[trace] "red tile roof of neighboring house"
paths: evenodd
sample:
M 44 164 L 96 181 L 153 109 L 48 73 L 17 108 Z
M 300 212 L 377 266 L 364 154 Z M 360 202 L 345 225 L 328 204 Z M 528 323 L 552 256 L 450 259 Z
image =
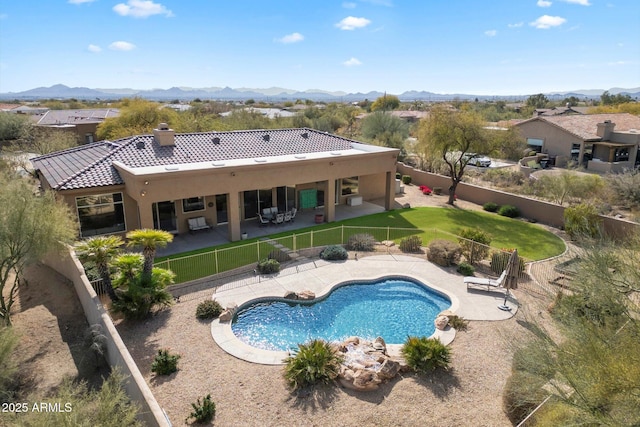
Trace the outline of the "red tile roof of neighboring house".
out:
M 518 125 L 535 121 L 544 121 L 561 128 L 570 133 L 586 141 L 591 140 L 598 140 L 602 139 L 597 135 L 597 124 L 608 120 L 615 124 L 614 131 L 628 131 L 632 129 L 640 130 L 640 117 L 626 113 L 614 113 L 612 114 L 607 113 L 603 114 L 574 115 L 558 116 L 538 116 L 520 123 Z
M 332 152 L 352 149 L 355 141 L 330 134 L 306 128 L 289 129 L 237 131 L 175 134 L 175 146 L 161 146 L 154 139 L 154 135 L 142 135 L 121 139 L 113 142 L 103 141 L 45 155 L 32 159 L 33 167 L 44 175 L 51 187 L 57 190 L 66 190 L 123 184 L 124 182 L 112 162 L 117 161 L 131 168 L 137 168 L 243 159 L 260 158 L 308 153 Z

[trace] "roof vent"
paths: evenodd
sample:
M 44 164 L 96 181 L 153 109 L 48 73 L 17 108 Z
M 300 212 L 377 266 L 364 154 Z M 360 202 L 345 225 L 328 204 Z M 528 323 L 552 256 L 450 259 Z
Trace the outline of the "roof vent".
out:
M 145 147 L 145 142 L 143 141 L 137 141 L 136 144 L 136 148 L 139 149 L 144 149 Z
M 220 139 L 219 137 L 216 137 L 212 138 L 212 140 L 213 144 L 218 145 L 220 144 Z
M 263 140 L 265 141 L 269 141 L 270 139 L 270 135 L 266 134 L 264 135 L 263 136 Z
M 305 133 L 303 133 L 301 134 L 302 138 L 307 139 L 308 139 L 309 135 L 306 131 Z

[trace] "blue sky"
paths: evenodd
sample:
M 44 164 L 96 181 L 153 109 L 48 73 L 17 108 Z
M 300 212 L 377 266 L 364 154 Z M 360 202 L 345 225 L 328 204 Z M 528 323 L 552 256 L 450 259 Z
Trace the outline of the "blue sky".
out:
M 640 86 L 640 0 L 271 0 L 40 0 L 1 0 L 0 5 L 0 92 L 13 92 L 61 83 L 69 86 L 142 89 L 180 87 L 285 88 L 302 91 L 310 89 L 351 92 L 385 91 L 396 95 L 408 90 L 423 90 L 439 93 L 466 93 L 484 95 L 511 95 L 584 89 L 634 88 Z

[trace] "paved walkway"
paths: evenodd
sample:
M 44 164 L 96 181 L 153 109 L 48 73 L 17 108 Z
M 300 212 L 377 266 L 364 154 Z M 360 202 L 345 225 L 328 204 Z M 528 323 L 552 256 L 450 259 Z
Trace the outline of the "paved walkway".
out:
M 489 291 L 472 289 L 468 291 L 462 280 L 462 276 L 451 269 L 446 269 L 420 258 L 403 255 L 376 255 L 343 262 L 314 261 L 319 268 L 310 268 L 295 274 L 278 276 L 259 282 L 217 291 L 214 298 L 224 307 L 235 304 L 239 306 L 256 298 L 269 297 L 283 297 L 286 291 L 311 290 L 317 297 L 325 294 L 341 282 L 355 280 L 369 280 L 391 275 L 400 275 L 419 280 L 436 290 L 446 294 L 452 301 L 451 310 L 466 320 L 496 321 L 510 319 L 518 309 L 518 303 L 510 297 L 506 304 L 513 309 L 505 312 L 497 307 L 504 302 L 504 290 Z M 260 364 L 280 364 L 289 353 L 281 351 L 269 351 L 257 349 L 242 342 L 233 335 L 230 323 L 220 323 L 217 319 L 212 322 L 211 331 L 214 340 L 223 349 L 230 354 L 241 359 Z M 447 345 L 455 338 L 455 330 L 450 329 L 445 331 L 436 331 L 435 335 Z M 388 349 L 392 356 L 399 356 L 400 344 L 389 344 Z

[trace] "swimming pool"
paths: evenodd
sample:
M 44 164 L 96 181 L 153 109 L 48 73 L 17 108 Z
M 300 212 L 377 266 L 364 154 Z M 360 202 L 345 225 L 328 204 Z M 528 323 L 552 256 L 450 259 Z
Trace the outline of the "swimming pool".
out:
M 253 347 L 266 350 L 285 351 L 313 338 L 320 338 L 330 341 L 339 341 L 353 335 L 370 340 L 380 335 L 389 344 L 402 344 L 408 336 L 430 336 L 435 332 L 434 320 L 438 313 L 452 305 L 448 297 L 415 280 L 404 277 L 394 276 L 370 281 L 348 282 L 339 285 L 321 299 L 312 303 L 295 302 L 278 298 L 272 298 L 256 300 L 240 307 L 231 325 L 234 335 L 243 342 Z

